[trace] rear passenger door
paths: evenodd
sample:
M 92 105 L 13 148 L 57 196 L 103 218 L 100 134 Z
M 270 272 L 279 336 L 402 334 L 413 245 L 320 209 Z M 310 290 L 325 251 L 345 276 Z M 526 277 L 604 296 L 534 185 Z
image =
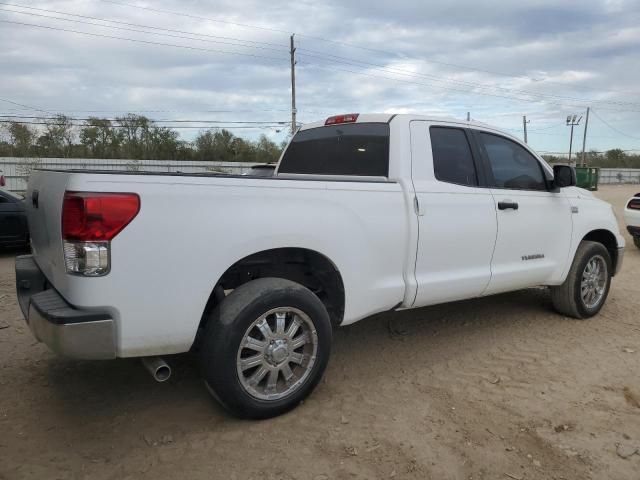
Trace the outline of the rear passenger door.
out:
M 480 159 L 474 157 L 471 145 L 473 140 L 465 128 L 414 120 L 411 124 L 412 177 L 415 191 L 415 212 L 418 217 L 418 243 L 415 272 L 418 287 L 414 306 L 421 306 L 474 297 L 482 294 L 490 281 L 491 274 L 490 265 L 497 232 L 496 213 L 492 196 L 489 188 L 482 188 L 485 181 L 480 165 Z
M 494 198 L 498 224 L 498 233 L 491 267 L 492 279 L 485 293 L 490 294 L 538 285 L 551 283 L 560 277 L 566 264 L 569 252 L 572 230 L 571 208 L 569 202 L 561 191 L 554 192 L 550 191 L 550 182 L 540 161 L 524 146 L 513 140 L 490 132 L 473 131 L 486 168 L 486 175 Z

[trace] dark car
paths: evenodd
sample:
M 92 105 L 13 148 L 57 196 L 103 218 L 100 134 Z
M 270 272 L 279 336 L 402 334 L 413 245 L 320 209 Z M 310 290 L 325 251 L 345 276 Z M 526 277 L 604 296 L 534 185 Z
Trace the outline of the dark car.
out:
M 0 247 L 23 247 L 29 245 L 29 236 L 24 199 L 23 197 L 8 191 L 0 187 Z
M 260 165 L 255 165 L 251 167 L 249 171 L 242 175 L 248 176 L 269 177 L 273 176 L 275 172 L 276 164 L 262 164 Z

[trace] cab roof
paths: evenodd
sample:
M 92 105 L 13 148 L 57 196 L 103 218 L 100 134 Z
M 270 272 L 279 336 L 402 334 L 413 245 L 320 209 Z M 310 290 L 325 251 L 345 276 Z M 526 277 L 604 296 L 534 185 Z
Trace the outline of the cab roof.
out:
M 329 117 L 325 119 L 305 124 L 300 127 L 300 131 L 331 125 L 346 123 L 388 123 L 393 119 L 403 117 L 409 120 L 417 120 L 436 121 L 461 124 L 461 125 L 474 126 L 499 130 L 498 128 L 489 125 L 481 122 L 471 121 L 467 121 L 451 117 L 443 117 L 414 114 L 371 113 L 360 114 L 356 113 L 350 114 L 343 114 Z M 326 123 L 332 119 L 339 117 L 349 117 L 356 116 L 355 121 L 339 121 L 335 123 Z
M 485 123 L 474 121 L 468 121 L 456 118 L 449 117 L 414 114 L 371 113 L 360 114 L 358 113 L 350 113 L 332 116 L 322 120 L 305 124 L 300 127 L 298 131 L 302 131 L 325 126 L 353 123 L 388 123 L 395 119 L 403 118 L 406 121 L 417 120 L 455 124 L 461 127 L 474 127 L 495 132 L 520 142 L 520 140 L 511 133 L 505 131 L 500 128 Z M 337 120 L 333 123 L 329 123 Z

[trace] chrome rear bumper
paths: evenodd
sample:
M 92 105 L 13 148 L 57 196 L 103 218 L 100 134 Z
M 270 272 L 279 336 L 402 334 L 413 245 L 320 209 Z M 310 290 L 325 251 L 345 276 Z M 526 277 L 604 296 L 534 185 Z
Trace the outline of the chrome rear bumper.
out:
M 16 282 L 18 299 L 21 309 L 30 328 L 37 340 L 44 343 L 53 351 L 64 356 L 81 359 L 110 359 L 116 357 L 114 321 L 107 312 L 79 309 L 67 303 L 57 291 L 50 286 L 31 255 L 16 257 Z

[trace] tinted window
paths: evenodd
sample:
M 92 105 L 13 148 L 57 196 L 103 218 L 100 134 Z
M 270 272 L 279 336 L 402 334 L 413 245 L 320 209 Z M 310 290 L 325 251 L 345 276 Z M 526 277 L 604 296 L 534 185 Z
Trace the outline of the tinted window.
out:
M 298 132 L 294 137 L 283 157 L 279 169 L 279 173 L 318 174 L 327 175 L 388 176 L 389 142 L 389 124 L 376 123 L 364 124 L 345 124 L 315 128 Z
M 430 132 L 432 149 L 434 172 L 436 179 L 445 182 L 471 186 L 477 186 L 478 182 L 477 175 L 471 151 L 465 132 L 461 129 L 437 127 L 431 127 Z
M 497 188 L 536 190 L 543 190 L 547 189 L 541 166 L 537 159 L 521 146 L 514 142 L 505 138 L 481 132 L 479 136 L 486 152 Z

